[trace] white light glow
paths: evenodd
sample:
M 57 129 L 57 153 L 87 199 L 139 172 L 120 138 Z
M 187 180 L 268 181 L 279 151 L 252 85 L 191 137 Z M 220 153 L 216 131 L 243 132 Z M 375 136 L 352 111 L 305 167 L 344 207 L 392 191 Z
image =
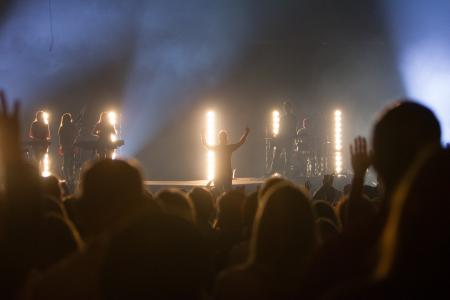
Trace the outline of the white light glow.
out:
M 50 170 L 50 162 L 48 153 L 47 152 L 44 156 L 42 163 L 42 174 L 41 172 L 42 177 L 47 177 L 51 175 Z
M 342 148 L 343 150 L 342 143 L 342 113 L 339 109 L 334 112 L 334 139 L 335 161 L 335 173 L 339 175 L 342 171 L 343 167 Z
M 279 111 L 275 110 L 274 110 L 272 114 L 272 132 L 273 136 L 277 136 L 279 134 L 280 126 L 280 115 Z
M 115 126 L 117 122 L 117 116 L 116 112 L 112 111 L 111 111 L 109 112 L 108 113 L 108 119 L 111 125 Z
M 206 115 L 206 143 L 209 145 L 214 145 L 216 142 L 216 122 L 215 113 L 212 111 L 208 111 Z M 210 180 L 214 179 L 215 169 L 215 157 L 214 152 L 209 150 L 207 154 L 207 179 Z
M 49 123 L 49 113 L 44 111 L 43 112 L 43 117 L 44 123 L 48 125 Z
M 434 111 L 441 123 L 443 143 L 450 143 L 450 55 L 450 37 L 449 33 L 450 21 L 449 15 L 450 9 L 450 1 L 438 1 L 416 0 L 412 1 L 402 0 L 384 2 L 390 34 L 393 38 L 398 74 L 401 81 L 403 92 L 406 96 L 427 106 Z

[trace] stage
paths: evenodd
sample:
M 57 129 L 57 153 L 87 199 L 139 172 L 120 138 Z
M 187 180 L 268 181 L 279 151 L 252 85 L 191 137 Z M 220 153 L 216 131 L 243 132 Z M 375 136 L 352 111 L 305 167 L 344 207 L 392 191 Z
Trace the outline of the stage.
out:
M 206 187 L 210 181 L 206 180 L 189 180 L 185 181 L 181 180 L 163 181 L 157 181 L 145 180 L 144 184 L 148 189 L 152 191 L 156 191 L 169 188 L 178 188 L 184 190 L 188 190 L 194 187 Z M 256 190 L 258 186 L 262 185 L 267 178 L 255 178 L 249 177 L 251 178 L 239 178 L 233 179 L 233 187 L 245 187 L 245 189 L 251 191 Z
M 145 179 L 144 184 L 150 191 L 155 192 L 163 189 L 172 188 L 178 188 L 187 191 L 194 187 L 206 187 L 210 181 L 206 180 L 162 180 L 158 181 L 146 180 Z M 256 191 L 258 187 L 264 183 L 267 178 L 261 177 L 246 177 L 240 178 L 233 179 L 233 188 L 245 188 L 246 191 Z M 322 176 L 318 176 L 314 177 L 305 177 L 296 179 L 291 181 L 303 187 L 306 181 L 309 181 L 311 185 L 313 191 L 319 188 L 322 182 Z M 350 183 L 350 178 L 347 176 L 342 176 L 335 178 L 334 183 L 335 187 L 341 190 L 343 189 L 344 185 Z

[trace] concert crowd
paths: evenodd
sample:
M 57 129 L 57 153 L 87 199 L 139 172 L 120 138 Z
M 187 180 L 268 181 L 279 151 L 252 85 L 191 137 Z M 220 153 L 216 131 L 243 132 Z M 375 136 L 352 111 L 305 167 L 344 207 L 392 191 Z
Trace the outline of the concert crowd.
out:
M 431 110 L 415 102 L 401 100 L 382 110 L 373 128 L 370 143 L 363 137 L 357 137 L 349 148 L 353 173 L 351 185 L 340 191 L 333 187 L 333 174 L 326 175 L 319 190 L 313 192 L 309 184 L 300 186 L 281 176 L 268 178 L 258 191 L 250 193 L 230 185 L 227 178 L 220 178 L 222 191 L 208 187 L 196 187 L 191 190 L 166 189 L 154 194 L 145 189 L 139 167 L 133 162 L 109 158 L 106 154 L 85 167 L 75 192 L 71 193 L 55 176 L 41 177 L 37 166 L 24 159 L 20 134 L 20 104 L 9 101 L 1 91 L 0 132 L 0 164 L 3 168 L 0 213 L 0 299 L 7 299 L 345 299 L 421 299 L 436 298 L 449 299 L 450 207 L 449 190 L 450 152 L 442 146 L 440 124 Z M 224 175 L 229 174 L 231 153 L 244 144 L 249 132 L 248 128 L 237 144 L 227 144 L 226 132 L 219 139 L 224 143 L 211 148 L 223 157 Z M 368 167 L 377 171 L 379 182 L 375 193 L 364 184 Z M 69 121 L 69 115 L 60 123 L 69 127 Z M 68 150 L 73 145 L 62 142 Z

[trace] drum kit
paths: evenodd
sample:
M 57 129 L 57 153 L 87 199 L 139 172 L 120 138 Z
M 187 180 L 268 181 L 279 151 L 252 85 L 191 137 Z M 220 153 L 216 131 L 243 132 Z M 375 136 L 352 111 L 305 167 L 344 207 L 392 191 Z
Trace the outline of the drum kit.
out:
M 333 172 L 333 147 L 332 143 L 328 138 L 312 137 L 313 136 L 303 137 L 297 136 L 288 147 L 287 147 L 280 152 L 276 151 L 277 143 L 276 138 L 272 137 L 265 138 L 266 142 L 266 175 L 272 174 L 275 172 L 280 173 L 289 178 L 306 178 L 322 176 Z M 272 168 L 274 160 L 280 160 L 282 161 L 280 170 L 273 170 Z M 279 157 L 275 154 L 279 153 Z

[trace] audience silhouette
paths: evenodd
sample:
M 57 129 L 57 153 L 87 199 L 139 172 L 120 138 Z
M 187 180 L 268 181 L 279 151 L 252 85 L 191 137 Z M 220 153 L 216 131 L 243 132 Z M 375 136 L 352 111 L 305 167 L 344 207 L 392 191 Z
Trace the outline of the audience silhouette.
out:
M 450 240 L 448 175 L 450 171 L 450 150 L 442 148 L 440 124 L 430 109 L 412 101 L 402 100 L 384 110 L 373 127 L 372 150 L 364 137 L 356 137 L 349 150 L 353 177 L 343 193 L 333 186 L 333 175 L 324 176 L 323 186 L 311 198 L 309 192 L 311 185 L 308 181 L 304 190 L 283 177 L 269 178 L 257 191 L 246 195 L 244 190 L 232 190 L 229 185 L 231 153 L 224 158 L 224 178 L 217 196 L 206 188 L 196 187 L 187 193 L 174 189 L 165 189 L 154 195 L 145 189 L 139 169 L 132 161 L 101 159 L 84 168 L 77 193 L 71 195 L 56 176 L 41 178 L 36 167 L 26 162 L 22 156 L 20 137 L 20 106 L 17 100 L 10 110 L 4 92 L 0 90 L 0 164 L 3 168 L 2 189 L 0 196 L 0 273 L 2 277 L 0 289 L 2 299 L 378 299 L 400 299 L 449 298 L 448 279 Z M 364 185 L 366 172 L 371 166 L 377 172 L 379 185 L 375 188 Z

